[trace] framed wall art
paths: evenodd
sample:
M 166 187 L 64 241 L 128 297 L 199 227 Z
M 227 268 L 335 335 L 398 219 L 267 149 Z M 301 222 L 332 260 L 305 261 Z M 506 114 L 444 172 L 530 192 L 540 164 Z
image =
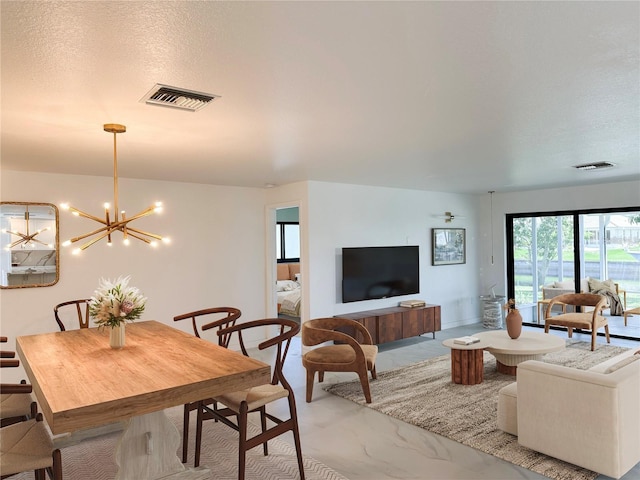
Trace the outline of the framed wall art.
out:
M 463 264 L 466 263 L 466 232 L 464 228 L 432 228 L 432 265 L 436 266 L 441 265 Z

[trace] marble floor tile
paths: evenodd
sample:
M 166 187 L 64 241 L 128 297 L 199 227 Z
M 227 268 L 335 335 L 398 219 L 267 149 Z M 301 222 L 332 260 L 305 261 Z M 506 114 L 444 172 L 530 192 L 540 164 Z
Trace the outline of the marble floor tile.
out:
M 541 480 L 545 477 L 466 446 L 328 393 L 315 381 L 312 403 L 305 403 L 305 370 L 301 363 L 300 343 L 298 338 L 286 361 L 285 374 L 295 390 L 303 451 L 352 480 L 431 479 L 470 479 L 479 480 L 522 479 Z M 449 349 L 441 344 L 444 339 L 467 335 L 483 330 L 481 323 L 436 332 L 436 340 L 429 334 L 416 338 L 381 345 L 376 370 L 383 371 L 449 353 Z M 340 382 L 356 379 L 355 374 L 327 372 L 325 382 Z M 640 478 L 640 463 L 622 478 L 628 480 Z M 640 347 L 640 342 L 612 339 L 613 344 L 630 347 Z M 590 335 L 575 333 L 573 338 L 590 342 Z M 291 441 L 288 435 L 283 435 L 282 440 Z M 566 337 L 566 332 L 551 332 Z M 604 480 L 609 477 L 599 476 L 597 480 Z

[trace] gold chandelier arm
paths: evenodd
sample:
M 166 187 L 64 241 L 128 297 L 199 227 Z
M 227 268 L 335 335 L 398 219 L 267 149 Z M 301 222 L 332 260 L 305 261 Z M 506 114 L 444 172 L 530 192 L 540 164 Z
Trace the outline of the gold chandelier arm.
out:
M 150 240 L 139 235 L 135 233 L 132 233 L 131 229 L 127 229 L 128 233 L 129 236 L 133 237 L 142 241 L 148 244 L 152 243 L 151 242 Z
M 106 224 L 107 226 L 111 226 L 111 224 L 109 214 L 109 209 L 107 208 L 105 208 L 105 212 Z M 107 237 L 107 241 L 110 245 L 112 242 L 111 235 L 111 231 L 113 230 L 109 230 L 108 233 Z
M 134 232 L 140 235 L 142 235 L 153 238 L 157 240 L 162 241 L 163 237 L 159 235 L 147 232 L 137 229 L 131 227 L 127 227 L 127 232 L 128 230 L 129 235 L 134 236 L 132 232 Z
M 7 248 L 10 249 L 24 242 L 25 242 L 26 244 L 25 239 L 19 239 L 10 244 Z
M 93 220 L 104 225 L 107 225 L 105 221 L 105 220 L 102 219 L 89 214 L 82 211 L 73 207 L 69 206 L 68 208 L 72 213 L 76 213 L 80 216 Z
M 127 218 L 125 222 L 124 217 L 121 223 L 124 222 L 127 223 L 142 217 L 147 216 L 154 213 L 154 212 L 156 208 L 157 207 L 151 206 L 146 209 L 142 211 L 137 214 Z
M 67 242 L 72 243 L 74 243 L 80 240 L 82 240 L 93 235 L 106 231 L 107 231 L 107 235 L 116 229 L 110 227 L 112 226 L 105 226 L 91 232 L 72 238 Z
M 26 239 L 28 238 L 27 235 L 24 234 L 19 232 L 9 231 L 7 229 L 7 233 L 17 236 L 21 237 L 22 239 Z
M 106 232 L 101 235 L 93 239 L 79 247 L 80 250 L 84 250 L 89 247 L 96 243 L 100 240 L 108 236 L 109 232 Z

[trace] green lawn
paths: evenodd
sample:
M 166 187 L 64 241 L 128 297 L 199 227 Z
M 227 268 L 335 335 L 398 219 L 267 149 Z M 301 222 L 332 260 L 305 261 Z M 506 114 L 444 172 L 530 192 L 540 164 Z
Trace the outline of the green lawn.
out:
M 612 249 L 608 250 L 607 257 L 608 261 L 634 262 L 638 261 L 634 257 L 629 255 L 624 249 L 621 248 L 617 249 Z M 589 250 L 584 252 L 585 261 L 600 261 L 600 255 L 598 250 L 593 251 Z M 526 249 L 515 249 L 515 260 L 527 260 L 528 258 Z M 574 259 L 573 250 L 565 250 L 563 253 L 563 260 L 567 261 L 571 261 Z

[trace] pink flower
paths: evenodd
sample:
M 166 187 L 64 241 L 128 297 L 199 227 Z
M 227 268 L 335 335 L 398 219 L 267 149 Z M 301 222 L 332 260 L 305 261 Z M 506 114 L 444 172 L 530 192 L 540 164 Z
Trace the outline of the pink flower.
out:
M 128 300 L 124 300 L 121 304 L 120 306 L 120 310 L 121 316 L 124 316 L 129 314 L 134 308 L 134 304 L 132 301 Z

